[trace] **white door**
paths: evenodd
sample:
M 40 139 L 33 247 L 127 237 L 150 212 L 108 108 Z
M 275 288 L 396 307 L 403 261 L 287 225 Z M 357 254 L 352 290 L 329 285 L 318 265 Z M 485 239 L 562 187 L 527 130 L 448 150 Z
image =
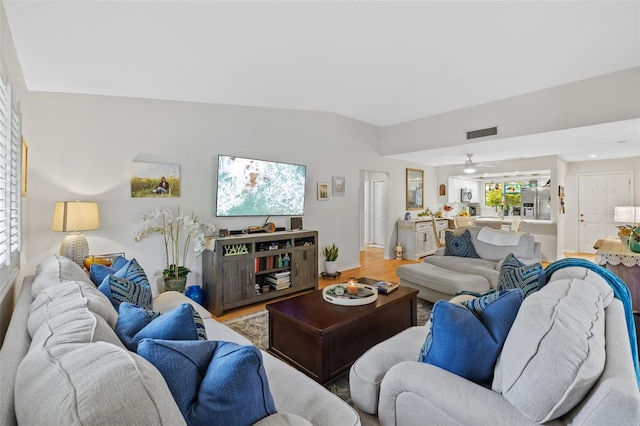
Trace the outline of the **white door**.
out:
M 585 253 L 595 253 L 593 246 L 598 239 L 616 236 L 618 230 L 614 221 L 614 207 L 630 205 L 631 199 L 631 174 L 627 173 L 600 174 L 579 176 L 578 186 L 579 196 L 578 204 L 579 224 L 578 228 L 579 236 L 579 251 Z
M 374 217 L 373 221 L 374 233 L 373 231 L 374 239 L 374 244 L 380 245 L 384 246 L 384 241 L 385 231 L 384 227 L 385 219 L 384 215 L 385 197 L 385 181 L 375 181 L 373 184 L 374 188 L 373 195 Z

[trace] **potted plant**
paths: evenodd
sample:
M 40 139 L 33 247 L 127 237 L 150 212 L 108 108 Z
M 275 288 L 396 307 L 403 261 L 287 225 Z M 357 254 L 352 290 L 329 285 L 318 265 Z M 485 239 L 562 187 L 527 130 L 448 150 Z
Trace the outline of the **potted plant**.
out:
M 166 267 L 163 271 L 165 290 L 172 290 L 183 292 L 185 288 L 187 276 L 191 271 L 185 266 L 190 246 L 193 241 L 195 255 L 199 256 L 204 249 L 204 234 L 202 230 L 204 228 L 213 233 L 215 229 L 211 224 L 202 221 L 193 213 L 189 216 L 184 216 L 179 207 L 175 218 L 169 209 L 156 209 L 145 214 L 141 217 L 145 225 L 135 236 L 135 241 L 139 242 L 147 236 L 157 234 L 163 237 Z
M 325 270 L 326 274 L 331 275 L 335 275 L 337 271 L 337 264 L 336 260 L 338 257 L 338 253 L 339 249 L 334 243 L 330 246 L 325 246 L 323 249 L 323 253 Z

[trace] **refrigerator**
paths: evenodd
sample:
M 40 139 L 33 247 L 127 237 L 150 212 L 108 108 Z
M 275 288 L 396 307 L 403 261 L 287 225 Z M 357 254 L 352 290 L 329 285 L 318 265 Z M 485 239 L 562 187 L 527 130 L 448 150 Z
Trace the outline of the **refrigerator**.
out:
M 521 191 L 521 215 L 526 219 L 547 220 L 551 220 L 551 192 L 550 187 L 524 187 Z

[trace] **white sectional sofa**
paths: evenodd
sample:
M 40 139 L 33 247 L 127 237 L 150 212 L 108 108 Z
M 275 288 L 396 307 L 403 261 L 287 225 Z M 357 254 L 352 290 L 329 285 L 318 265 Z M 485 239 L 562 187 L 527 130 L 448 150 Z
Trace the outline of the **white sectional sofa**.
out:
M 501 262 L 508 254 L 513 253 L 519 261 L 527 265 L 541 261 L 541 249 L 540 245 L 530 233 L 517 233 L 497 230 L 486 227 L 467 227 L 457 229 L 452 235 L 458 236 L 466 230 L 470 233 L 472 244 L 479 258 L 453 256 L 445 255 L 446 247 L 439 248 L 433 256 L 428 256 L 420 263 L 397 266 L 396 272 L 400 284 L 419 290 L 418 297 L 433 302 L 442 299 L 448 300 L 461 291 L 467 291 L 482 293 L 497 286 Z M 487 240 L 493 240 L 493 243 L 479 240 L 478 236 L 481 231 L 488 236 Z
M 373 347 L 355 362 L 350 371 L 351 396 L 362 414 L 363 421 L 385 425 L 536 425 L 637 425 L 640 420 L 640 399 L 636 344 L 632 325 L 630 296 L 618 297 L 616 288 L 602 279 L 609 272 L 596 265 L 586 267 L 570 265 L 572 259 L 565 259 L 548 267 L 552 272 L 549 282 L 522 302 L 495 364 L 492 383 L 479 384 L 432 364 L 417 361 L 431 324 L 410 328 Z M 626 289 L 620 280 L 616 285 L 622 290 Z M 450 302 L 462 300 L 460 295 Z
M 0 354 L 0 424 L 7 426 L 19 424 L 148 425 L 178 425 L 186 423 L 162 375 L 150 362 L 125 348 L 113 331 L 118 315 L 105 295 L 100 292 L 81 268 L 66 258 L 53 256 L 40 263 L 34 276 L 25 278 Z M 277 413 L 264 418 L 257 423 L 261 425 L 360 425 L 358 413 L 338 397 L 303 374 L 265 352 L 261 352 L 264 368 Z M 203 319 L 208 339 L 250 345 L 248 340 L 212 318 L 208 311 L 179 292 L 165 292 L 154 299 L 154 310 L 165 312 L 184 303 L 190 303 Z

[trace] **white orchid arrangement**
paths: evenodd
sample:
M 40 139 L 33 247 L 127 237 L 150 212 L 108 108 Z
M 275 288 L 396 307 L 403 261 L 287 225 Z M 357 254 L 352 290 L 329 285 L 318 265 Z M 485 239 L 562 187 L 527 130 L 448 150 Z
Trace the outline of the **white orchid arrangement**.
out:
M 146 213 L 142 217 L 145 226 L 135 235 L 135 241 L 139 242 L 149 236 L 158 234 L 163 237 L 165 252 L 166 268 L 163 272 L 164 277 L 186 277 L 190 271 L 185 265 L 191 242 L 195 256 L 199 256 L 205 248 L 204 228 L 212 234 L 216 230 L 212 224 L 202 221 L 192 212 L 190 216 L 184 215 L 182 211 L 178 208 L 176 217 L 169 209 L 162 209 L 155 209 Z

